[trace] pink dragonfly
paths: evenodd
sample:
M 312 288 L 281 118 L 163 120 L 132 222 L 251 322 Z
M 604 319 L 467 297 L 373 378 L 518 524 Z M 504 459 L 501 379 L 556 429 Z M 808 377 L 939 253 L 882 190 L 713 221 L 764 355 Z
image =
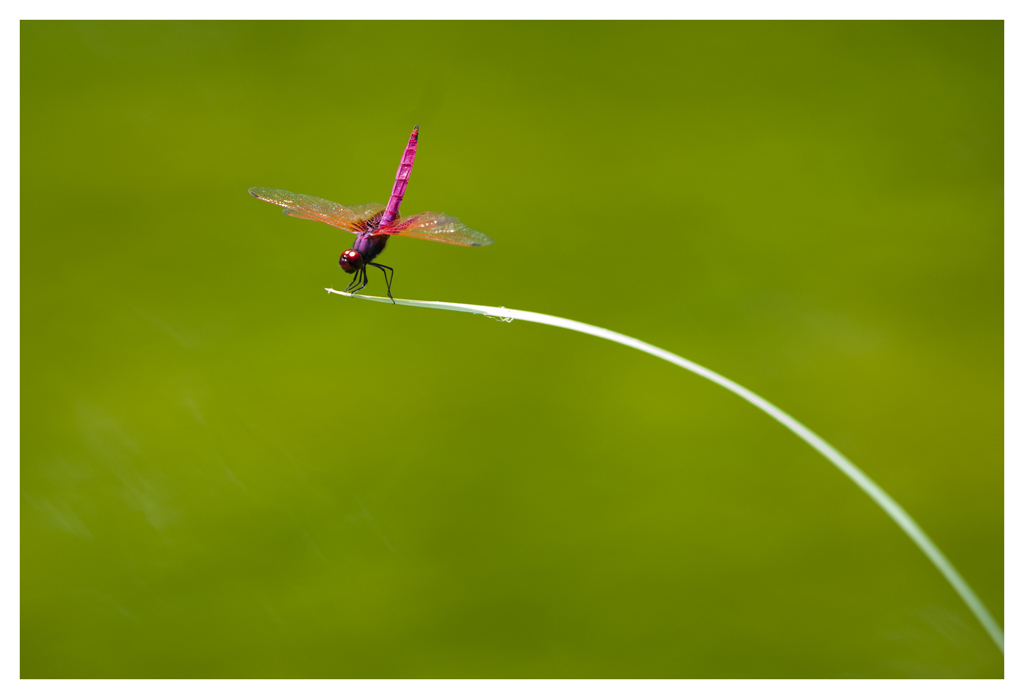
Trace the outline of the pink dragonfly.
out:
M 403 236 L 463 246 L 484 246 L 494 243 L 489 237 L 463 224 L 456 218 L 440 213 L 427 212 L 399 218 L 399 210 L 411 173 L 418 143 L 418 125 L 413 130 L 399 166 L 390 199 L 386 207 L 378 203 L 373 203 L 348 207 L 320 198 L 273 188 L 253 187 L 248 190 L 252 196 L 285 208 L 283 213 L 297 218 L 318 221 L 357 235 L 354 246 L 341 254 L 339 264 L 346 273 L 356 275 L 345 291 L 356 294 L 368 284 L 366 268 L 371 265 L 383 271 L 390 299 L 394 269 L 372 261 L 383 252 L 390 236 Z

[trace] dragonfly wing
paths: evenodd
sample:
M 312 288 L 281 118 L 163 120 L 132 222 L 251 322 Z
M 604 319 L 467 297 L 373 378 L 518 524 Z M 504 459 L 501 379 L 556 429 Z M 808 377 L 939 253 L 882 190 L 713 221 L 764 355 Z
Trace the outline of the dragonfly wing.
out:
M 385 208 L 384 204 L 376 203 L 370 203 L 362 205 L 356 205 L 349 207 L 356 215 L 363 226 L 362 230 L 373 230 L 377 228 Z
M 377 203 L 348 207 L 317 197 L 271 188 L 253 187 L 248 190 L 252 196 L 284 208 L 284 213 L 296 218 L 319 221 L 340 229 L 355 233 L 372 229 L 370 223 L 375 217 L 379 218 L 384 209 L 382 204 Z
M 468 227 L 456 218 L 442 213 L 426 212 L 398 219 L 376 231 L 375 235 L 394 235 L 434 241 L 463 246 L 486 246 L 495 242 L 484 234 Z

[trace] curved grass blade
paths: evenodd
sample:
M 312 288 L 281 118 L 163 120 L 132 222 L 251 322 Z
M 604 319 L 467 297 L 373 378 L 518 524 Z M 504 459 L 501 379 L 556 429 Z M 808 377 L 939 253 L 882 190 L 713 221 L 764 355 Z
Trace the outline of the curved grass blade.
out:
M 576 331 L 609 340 L 641 351 L 663 359 L 703 377 L 734 393 L 763 411 L 786 427 L 826 458 L 873 500 L 910 538 L 942 574 L 978 620 L 1000 650 L 1004 653 L 1004 632 L 980 599 L 951 563 L 924 531 L 894 499 L 848 459 L 818 435 L 781 409 L 748 389 L 713 371 L 677 355 L 637 339 L 596 326 L 554 316 L 526 311 L 469 304 L 394 299 L 394 304 L 478 314 L 502 320 L 518 319 Z M 353 295 L 328 288 L 328 292 L 365 300 L 392 304 L 392 299 L 372 296 Z

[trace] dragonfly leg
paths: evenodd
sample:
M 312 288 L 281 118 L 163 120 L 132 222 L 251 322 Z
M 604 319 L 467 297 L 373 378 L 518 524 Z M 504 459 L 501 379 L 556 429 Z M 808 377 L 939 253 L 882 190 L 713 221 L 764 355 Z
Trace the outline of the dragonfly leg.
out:
M 373 266 L 381 269 L 383 274 L 384 274 L 387 287 L 387 295 L 395 304 L 395 302 L 391 293 L 391 284 L 394 274 L 393 268 L 377 263 L 368 263 Z M 388 277 L 388 271 L 391 271 L 391 278 Z
M 365 267 L 361 267 L 355 281 L 361 281 L 361 284 L 356 288 L 351 291 L 352 294 L 356 294 L 363 289 L 367 285 L 368 281 L 367 273 Z
M 353 278 L 345 289 L 345 293 L 351 293 L 352 289 L 358 284 L 360 279 L 360 275 L 357 271 L 353 276 Z

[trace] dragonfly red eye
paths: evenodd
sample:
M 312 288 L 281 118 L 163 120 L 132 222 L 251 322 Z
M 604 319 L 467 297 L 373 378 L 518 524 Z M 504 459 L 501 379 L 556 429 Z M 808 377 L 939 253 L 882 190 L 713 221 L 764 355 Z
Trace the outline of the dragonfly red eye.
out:
M 363 266 L 361 256 L 358 251 L 350 249 L 342 253 L 339 259 L 339 266 L 347 273 L 352 273 Z

